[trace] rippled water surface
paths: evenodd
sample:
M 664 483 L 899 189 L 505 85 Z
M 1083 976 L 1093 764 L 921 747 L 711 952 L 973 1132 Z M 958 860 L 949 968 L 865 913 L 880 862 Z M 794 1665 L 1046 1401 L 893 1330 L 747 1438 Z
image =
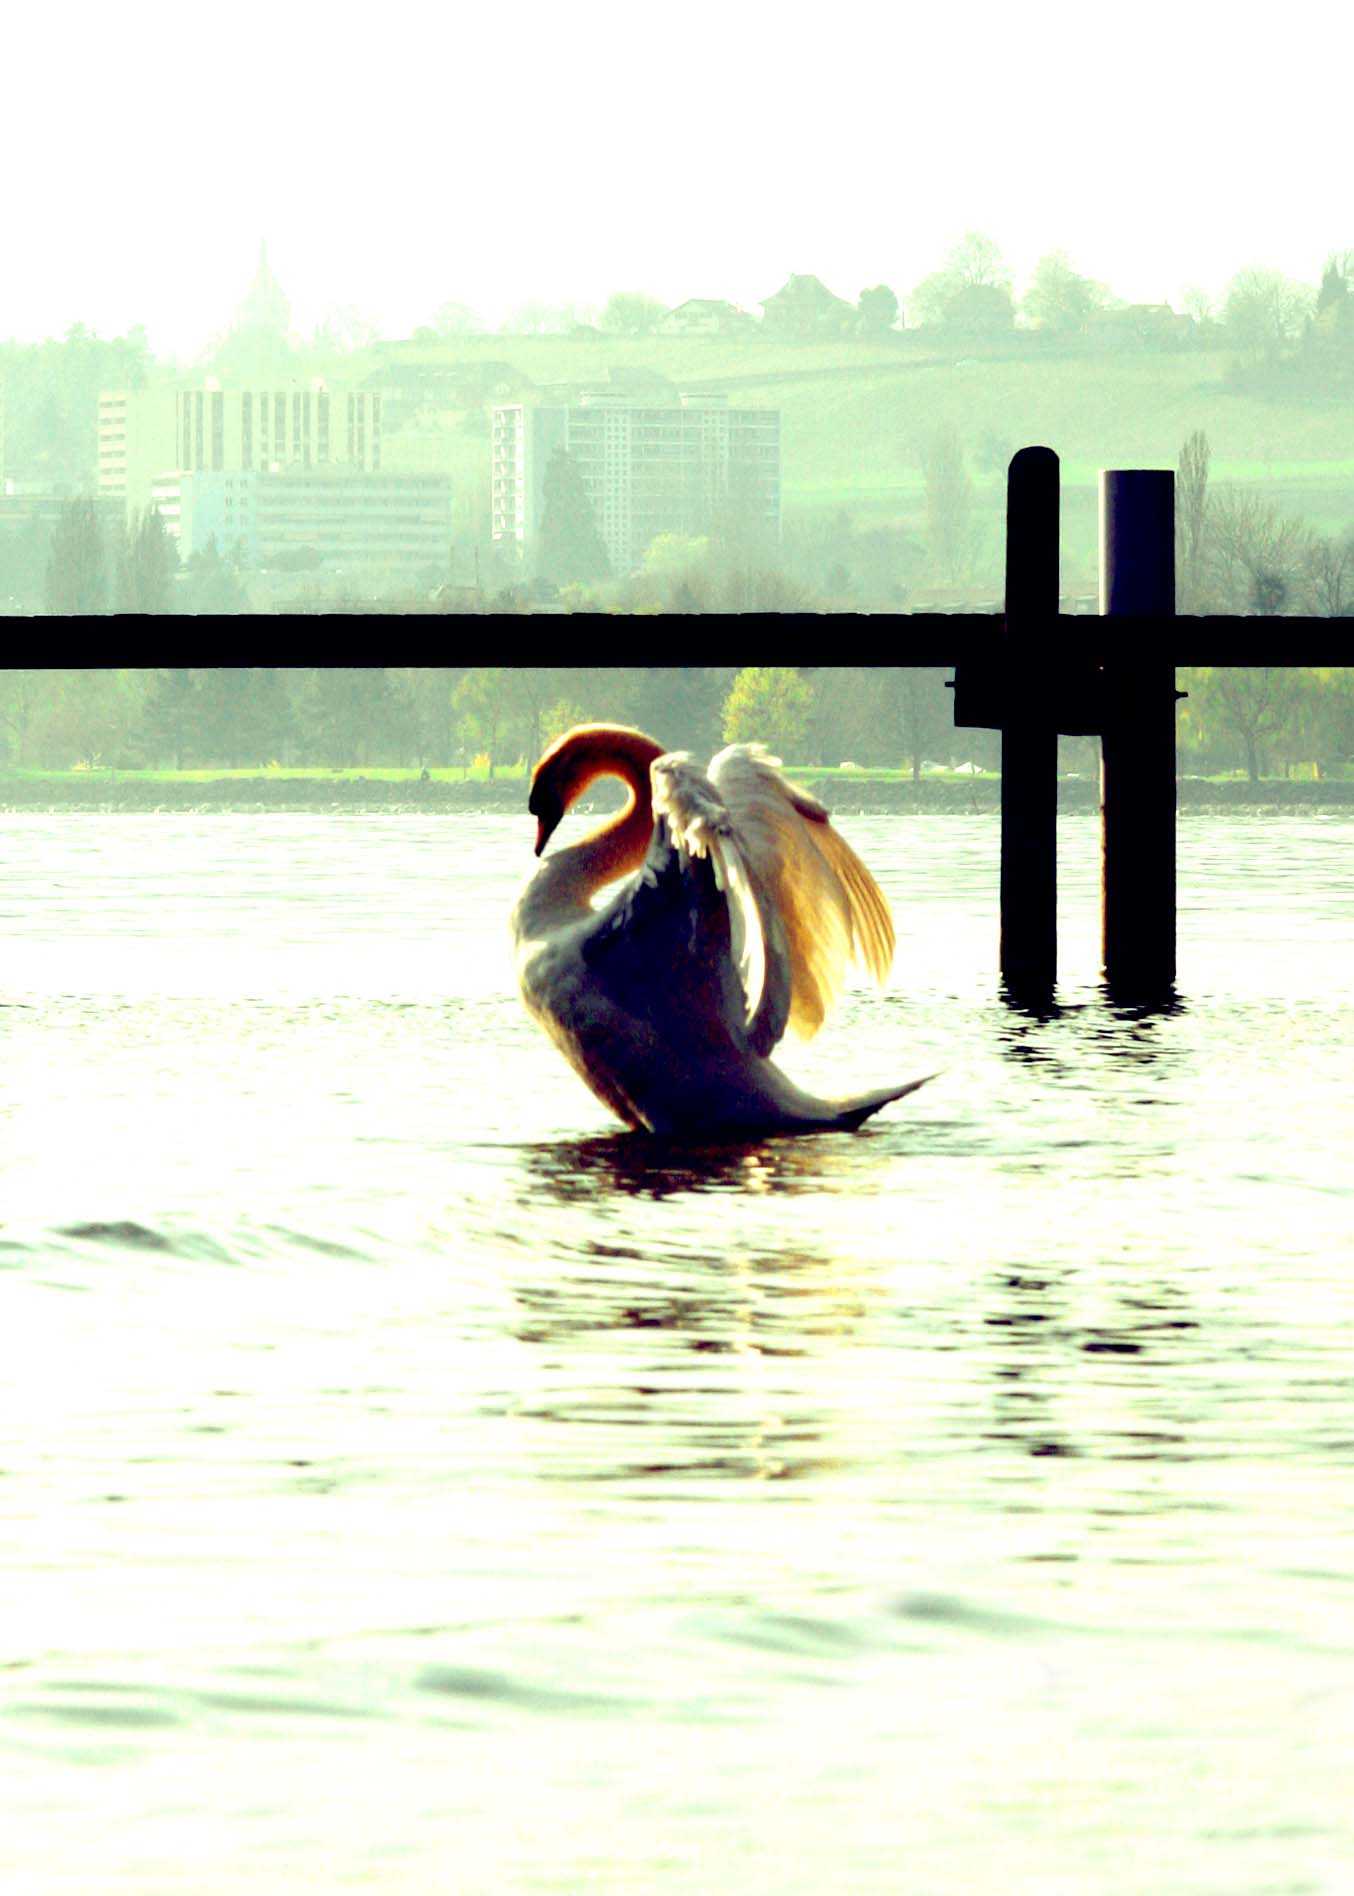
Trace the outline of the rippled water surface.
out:
M 996 991 L 996 818 L 841 818 L 893 901 L 901 944 L 888 991 L 853 988 L 838 1020 L 787 1064 L 826 1092 L 942 1069 L 937 1081 L 863 1130 L 713 1153 L 663 1151 L 617 1131 L 518 1007 L 507 959 L 505 913 L 530 860 L 527 818 L 4 816 L 0 1111 L 0 1889 L 10 1892 L 483 1891 L 1333 1892 L 1354 1889 L 1354 829 L 1341 819 L 1186 818 L 1181 825 L 1181 1007 L 1144 1019 L 1110 1009 L 1096 986 L 1095 821 L 1064 822 L 1063 981 L 1054 1018 L 1012 1012 Z

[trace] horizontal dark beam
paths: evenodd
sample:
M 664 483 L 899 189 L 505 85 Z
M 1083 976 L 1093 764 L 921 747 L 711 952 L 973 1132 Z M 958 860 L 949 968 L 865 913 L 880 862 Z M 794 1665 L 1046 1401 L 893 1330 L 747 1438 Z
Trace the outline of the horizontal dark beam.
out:
M 264 616 L 0 620 L 3 664 L 20 666 L 39 658 L 45 667 L 112 667 L 359 664 L 366 661 L 408 666 L 480 663 L 632 665 L 680 654 L 685 663 L 776 662 L 803 665 L 897 665 L 945 668 L 995 655 L 1007 638 L 1002 614 L 769 614 L 673 616 L 384 614 L 357 613 Z M 1179 666 L 1354 664 L 1354 619 L 1240 616 L 1156 618 L 1062 614 L 1020 633 L 1018 651 L 1041 671 L 1071 656 L 1094 663 L 1109 653 L 1168 659 Z

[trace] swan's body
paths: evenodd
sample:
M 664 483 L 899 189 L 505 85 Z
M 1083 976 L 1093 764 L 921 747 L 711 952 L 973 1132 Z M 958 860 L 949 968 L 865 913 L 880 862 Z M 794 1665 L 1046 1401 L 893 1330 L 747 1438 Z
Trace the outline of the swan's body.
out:
M 884 897 L 863 863 L 831 826 L 822 804 L 791 784 L 761 746 L 737 745 L 719 753 L 706 772 L 685 753 L 669 753 L 642 732 L 591 724 L 568 732 L 545 753 L 534 774 L 528 808 L 538 819 L 538 856 L 569 805 L 599 776 L 618 775 L 632 793 L 625 808 L 593 833 L 543 860 L 512 913 L 516 963 L 524 1001 L 592 1090 L 627 1124 L 659 1135 L 711 1139 L 859 1125 L 872 1111 L 922 1085 L 921 1079 L 834 1102 L 799 1089 L 768 1057 L 788 1026 L 805 1038 L 816 1032 L 853 959 L 882 981 L 892 959 L 895 934 Z M 609 903 L 594 910 L 592 896 L 627 876 Z

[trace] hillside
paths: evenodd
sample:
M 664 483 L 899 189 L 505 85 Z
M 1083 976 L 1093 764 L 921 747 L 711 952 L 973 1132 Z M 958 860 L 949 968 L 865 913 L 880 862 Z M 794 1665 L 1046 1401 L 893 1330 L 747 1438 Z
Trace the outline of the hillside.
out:
M 1263 399 L 1227 385 L 1231 357 L 1219 352 L 1151 353 L 1053 358 L 993 354 L 957 358 L 907 337 L 868 344 L 799 345 L 760 339 L 484 337 L 400 349 L 400 360 L 439 366 L 505 361 L 537 383 L 606 381 L 612 368 L 652 369 L 687 389 L 780 408 L 783 416 L 783 495 L 786 523 L 845 510 L 863 526 L 900 522 L 920 529 L 924 515 L 924 456 L 937 427 L 953 422 L 965 442 L 977 492 L 986 566 L 999 570 L 1003 479 L 995 470 L 1016 447 L 1040 441 L 1056 448 L 1063 462 L 1065 575 L 1070 584 L 1094 567 L 1096 476 L 1103 466 L 1171 466 L 1190 431 L 1204 429 L 1213 449 L 1213 480 L 1251 484 L 1327 533 L 1354 525 L 1354 401 L 1333 397 L 1323 400 Z M 388 466 L 446 468 L 457 482 L 464 525 L 487 507 L 488 437 L 479 410 L 434 415 L 387 439 Z

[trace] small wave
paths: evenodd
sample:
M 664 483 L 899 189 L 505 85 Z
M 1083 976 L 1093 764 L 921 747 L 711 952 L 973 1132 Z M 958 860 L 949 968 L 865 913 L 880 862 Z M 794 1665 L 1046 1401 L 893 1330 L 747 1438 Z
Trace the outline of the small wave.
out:
M 442 1665 L 425 1668 L 414 1681 L 418 1690 L 444 1697 L 501 1703 L 509 1707 L 572 1715 L 594 1713 L 605 1716 L 634 1713 L 644 1708 L 641 1702 L 606 1693 L 577 1691 L 555 1685 L 545 1686 L 484 1668 Z
M 164 1233 L 131 1220 L 123 1220 L 83 1222 L 57 1228 L 57 1235 L 82 1241 L 105 1243 L 141 1250 L 174 1253 L 179 1246 Z
M 898 1618 L 969 1631 L 1006 1636 L 1048 1631 L 1053 1628 L 1053 1622 L 995 1607 L 973 1604 L 955 1595 L 929 1592 L 918 1592 L 903 1596 L 893 1603 L 893 1612 Z

